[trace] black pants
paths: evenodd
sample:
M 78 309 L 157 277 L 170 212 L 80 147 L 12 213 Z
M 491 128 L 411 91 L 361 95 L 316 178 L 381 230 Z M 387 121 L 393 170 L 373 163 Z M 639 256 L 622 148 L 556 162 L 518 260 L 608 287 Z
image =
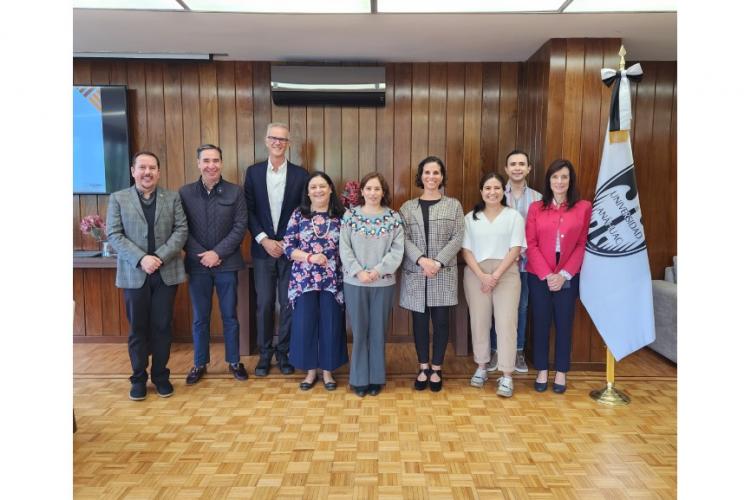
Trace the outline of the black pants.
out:
M 449 325 L 449 306 L 442 306 L 438 307 L 426 307 L 424 313 L 412 311 L 413 331 L 418 359 L 419 363 L 429 363 L 429 324 L 430 318 L 432 319 L 433 333 L 433 347 L 432 364 L 439 366 L 443 364 L 444 357 L 448 341 Z
M 279 304 L 279 319 L 278 340 L 275 351 L 288 355 L 291 329 L 291 311 L 288 298 L 288 287 L 291 268 L 291 262 L 283 256 L 276 259 L 272 258 L 254 259 L 254 281 L 257 298 L 256 319 L 257 344 L 261 357 L 271 358 L 274 352 L 273 342 L 274 330 L 275 304 L 277 297 Z
M 147 277 L 143 286 L 138 289 L 124 289 L 124 295 L 127 315 L 130 325 L 128 341 L 128 348 L 132 371 L 131 382 L 146 382 L 148 378 L 148 358 L 151 354 L 151 379 L 154 383 L 168 380 L 170 373 L 167 364 L 170 354 L 172 334 L 172 323 L 173 309 L 177 285 L 165 285 L 158 271 Z

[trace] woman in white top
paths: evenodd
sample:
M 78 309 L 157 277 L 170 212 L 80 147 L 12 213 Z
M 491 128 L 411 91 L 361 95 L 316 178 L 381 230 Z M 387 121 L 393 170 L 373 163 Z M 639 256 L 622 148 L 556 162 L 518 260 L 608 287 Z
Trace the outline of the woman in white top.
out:
M 490 341 L 489 334 L 493 316 L 498 337 L 499 367 L 503 375 L 498 379 L 497 394 L 506 397 L 513 396 L 512 374 L 515 368 L 518 308 L 521 286 L 517 260 L 522 248 L 526 248 L 524 219 L 517 210 L 507 207 L 504 190 L 505 181 L 499 173 L 491 172 L 484 175 L 480 182 L 481 201 L 465 217 L 465 231 L 463 243 L 463 256 L 467 266 L 464 275 L 464 288 L 470 314 L 474 360 L 479 366 L 469 384 L 482 388 L 487 379 L 487 364 L 490 360 Z

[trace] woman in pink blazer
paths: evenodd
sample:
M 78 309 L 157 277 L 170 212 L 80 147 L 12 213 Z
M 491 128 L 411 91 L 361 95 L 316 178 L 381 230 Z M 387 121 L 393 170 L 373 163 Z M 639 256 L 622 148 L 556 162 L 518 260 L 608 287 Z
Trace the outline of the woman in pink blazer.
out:
M 564 159 L 557 159 L 549 166 L 545 176 L 543 198 L 530 206 L 526 223 L 529 297 L 533 320 L 533 362 L 538 371 L 534 389 L 540 392 L 546 391 L 548 384 L 549 334 L 551 324 L 554 318 L 556 335 L 554 367 L 556 371 L 553 387 L 555 393 L 564 393 L 566 389 L 566 374 L 569 370 L 574 312 L 579 290 L 579 274 L 584 254 L 592 208 L 590 201 L 581 200 L 576 185 L 576 175 L 572 163 Z

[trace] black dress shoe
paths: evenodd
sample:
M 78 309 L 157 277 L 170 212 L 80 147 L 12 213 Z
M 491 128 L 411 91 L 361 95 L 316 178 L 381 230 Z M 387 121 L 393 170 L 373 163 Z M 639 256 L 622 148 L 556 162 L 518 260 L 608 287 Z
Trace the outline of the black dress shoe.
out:
M 430 368 L 420 368 L 414 383 L 414 389 L 420 391 L 427 389 L 428 382 L 430 375 Z M 420 381 L 418 378 L 423 372 L 427 378 L 424 381 Z
M 544 392 L 547 390 L 548 386 L 548 382 L 536 382 L 535 380 L 534 387 L 537 392 Z
M 310 382 L 304 381 L 299 384 L 299 388 L 304 391 L 308 391 L 309 390 L 315 385 L 317 381 L 317 377 L 315 378 L 314 378 L 312 382 Z
M 564 384 L 560 385 L 562 384 L 553 383 L 553 392 L 560 394 L 564 393 L 566 390 L 566 385 Z
M 355 394 L 360 397 L 364 397 L 367 394 L 368 386 L 352 386 L 352 389 Z
M 431 372 L 436 374 L 440 377 L 440 381 L 436 382 L 433 382 L 430 378 L 429 382 L 430 390 L 433 392 L 437 392 L 441 391 L 443 383 L 442 372 L 442 370 L 434 370 Z
M 243 363 L 238 363 L 234 364 L 230 363 L 228 368 L 233 375 L 236 380 L 244 381 L 248 379 L 248 374 L 245 368 Z
M 277 352 L 276 357 L 278 364 L 280 370 L 282 374 L 287 375 L 293 374 L 295 370 L 293 365 L 289 361 L 287 354 L 283 353 Z
M 381 392 L 382 386 L 383 385 L 377 384 L 370 384 L 367 393 L 372 396 L 376 396 Z
M 255 375 L 259 377 L 264 377 L 268 375 L 270 369 L 271 363 L 271 357 L 265 357 L 261 356 L 257 365 L 255 369 Z
M 186 378 L 186 385 L 192 385 L 196 383 L 205 375 L 206 371 L 206 365 L 200 366 L 193 366 L 190 370 Z
M 334 380 L 329 381 L 331 382 L 324 382 L 324 388 L 329 391 L 331 391 L 336 390 L 337 386 L 337 382 Z

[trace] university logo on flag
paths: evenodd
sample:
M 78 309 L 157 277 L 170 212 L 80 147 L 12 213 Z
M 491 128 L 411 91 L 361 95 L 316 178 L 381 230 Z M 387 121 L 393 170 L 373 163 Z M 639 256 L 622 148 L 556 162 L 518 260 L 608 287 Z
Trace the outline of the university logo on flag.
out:
M 632 162 L 628 167 L 616 173 L 601 186 L 597 188 L 594 199 L 588 239 L 586 246 L 586 250 L 603 257 L 618 257 L 630 255 L 646 249 L 646 244 L 635 180 L 634 164 Z

